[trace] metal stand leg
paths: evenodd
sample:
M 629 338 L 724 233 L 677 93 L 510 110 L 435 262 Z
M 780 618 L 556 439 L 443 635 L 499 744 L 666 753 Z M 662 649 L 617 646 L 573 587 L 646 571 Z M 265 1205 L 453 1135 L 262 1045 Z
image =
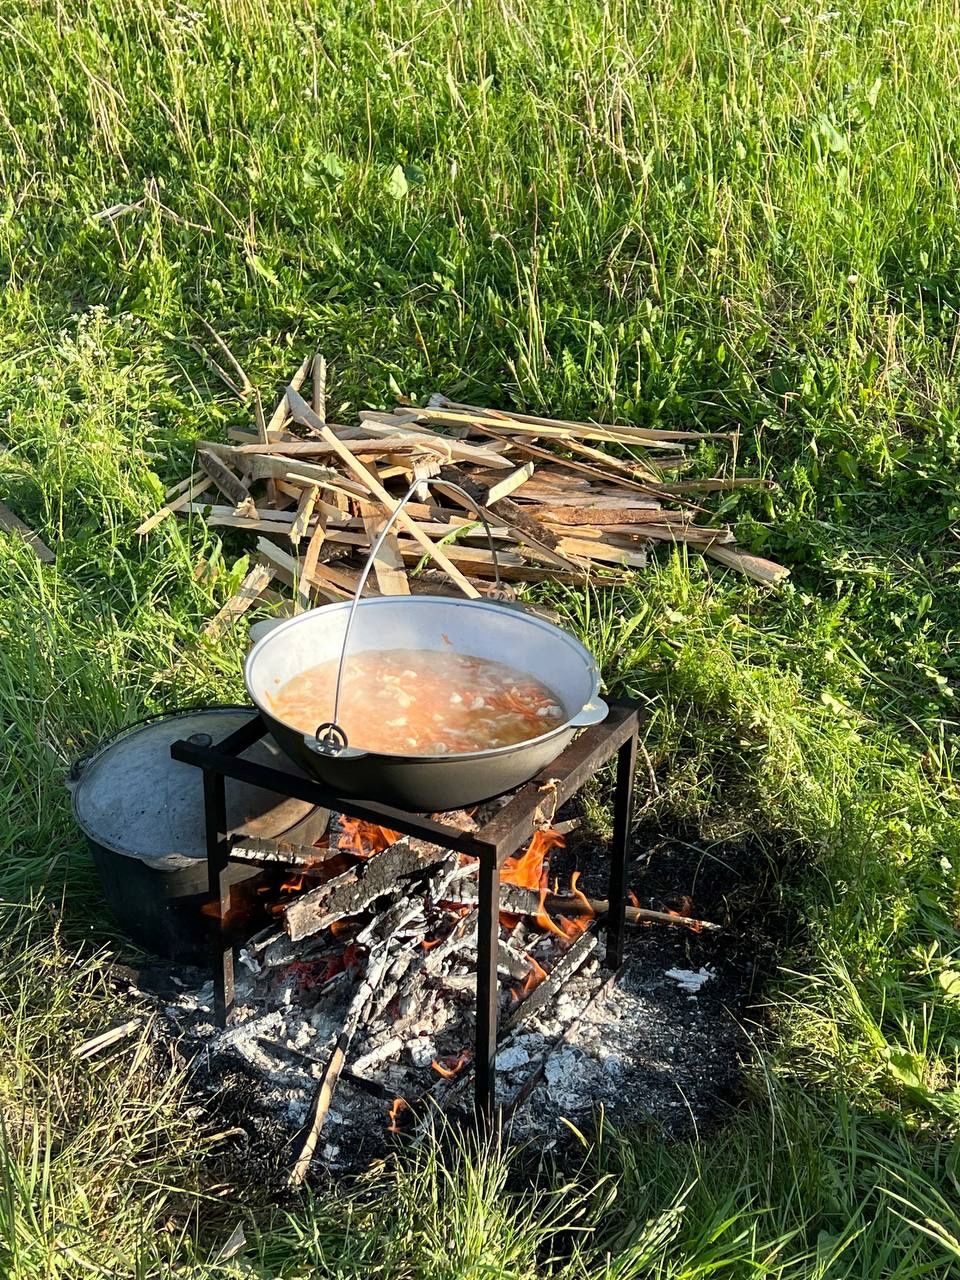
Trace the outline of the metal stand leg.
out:
M 614 823 L 608 896 L 607 939 L 606 966 L 611 969 L 618 969 L 623 961 L 626 896 L 627 858 L 633 807 L 633 790 L 638 740 L 636 730 L 618 751 L 615 798 Z
M 499 934 L 499 900 L 500 874 L 495 858 L 488 855 L 481 858 L 479 880 L 475 1071 L 475 1107 L 478 1119 L 491 1126 L 495 1113 L 495 1066 L 497 1033 L 498 997 L 497 957 Z
M 212 903 L 218 907 L 212 930 L 213 943 L 212 950 L 216 1023 L 223 1028 L 227 1025 L 232 1011 L 234 996 L 234 962 L 233 945 L 229 938 L 226 925 L 230 906 L 230 893 L 225 874 L 229 862 L 230 844 L 227 834 L 225 794 L 225 779 L 222 774 L 203 769 L 205 827 L 209 889 Z

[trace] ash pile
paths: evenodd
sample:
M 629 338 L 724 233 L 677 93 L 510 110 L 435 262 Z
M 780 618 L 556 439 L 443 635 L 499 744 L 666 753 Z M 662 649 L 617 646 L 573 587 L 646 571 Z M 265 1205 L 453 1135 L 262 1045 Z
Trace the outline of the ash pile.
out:
M 160 1001 L 159 1035 L 191 1064 L 192 1095 L 213 1113 L 231 1091 L 245 1096 L 237 1120 L 273 1148 L 280 1166 L 338 1173 L 364 1168 L 394 1143 L 414 1138 L 441 1113 L 456 1124 L 472 1117 L 477 945 L 477 863 L 468 857 L 355 820 L 341 818 L 269 905 L 276 921 L 240 949 L 233 1019 L 226 1030 L 214 1025 L 212 982 L 177 979 L 178 994 Z M 739 1024 L 751 987 L 750 965 L 725 960 L 720 927 L 690 915 L 694 904 L 680 898 L 682 910 L 645 907 L 631 894 L 626 961 L 616 974 L 604 967 L 603 899 L 582 892 L 580 871 L 564 870 L 565 891 L 549 868 L 552 855 L 568 867 L 580 859 L 591 884 L 602 884 L 607 869 L 604 847 L 578 838 L 565 850 L 563 834 L 538 831 L 525 851 L 503 864 L 500 901 L 497 1096 L 502 1121 L 517 1138 L 535 1141 L 544 1152 L 569 1137 L 570 1125 L 588 1132 L 601 1112 L 616 1124 L 650 1123 L 667 1136 L 681 1136 L 710 1125 L 736 1084 L 743 1035 Z

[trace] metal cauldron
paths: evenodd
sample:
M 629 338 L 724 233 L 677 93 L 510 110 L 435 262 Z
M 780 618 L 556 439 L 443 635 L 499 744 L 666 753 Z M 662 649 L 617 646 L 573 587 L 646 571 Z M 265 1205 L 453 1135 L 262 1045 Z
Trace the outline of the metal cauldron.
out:
M 565 748 L 579 728 L 603 721 L 608 707 L 599 697 L 600 675 L 591 653 L 575 638 L 549 622 L 511 606 L 492 601 L 418 596 L 369 598 L 323 606 L 270 628 L 249 652 L 245 667 L 245 686 L 279 746 L 304 769 L 342 795 L 379 801 L 419 812 L 442 811 L 473 804 L 511 790 L 534 776 Z M 287 681 L 307 669 L 341 655 L 347 623 L 355 604 L 349 653 L 397 648 L 456 653 L 504 662 L 547 683 L 564 709 L 565 722 L 539 737 L 508 746 L 470 753 L 430 756 L 395 756 L 367 752 L 359 742 L 338 749 L 277 719 L 271 698 Z

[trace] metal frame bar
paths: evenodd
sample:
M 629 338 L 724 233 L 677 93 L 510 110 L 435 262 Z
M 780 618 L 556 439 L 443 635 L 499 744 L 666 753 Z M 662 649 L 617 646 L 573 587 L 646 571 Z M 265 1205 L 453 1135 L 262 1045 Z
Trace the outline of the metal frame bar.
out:
M 492 1124 L 496 1110 L 495 1085 L 499 985 L 497 970 L 500 868 L 532 835 L 547 785 L 558 807 L 571 797 L 616 753 L 617 757 L 614 821 L 608 899 L 606 964 L 615 969 L 622 964 L 626 899 L 626 865 L 633 804 L 633 787 L 640 717 L 637 706 L 614 703 L 604 723 L 585 729 L 551 766 L 521 788 L 478 833 L 463 832 L 436 820 L 371 802 L 342 797 L 317 781 L 242 759 L 241 754 L 267 733 L 267 726 L 258 713 L 216 746 L 200 737 L 178 741 L 171 745 L 171 757 L 202 769 L 208 873 L 211 901 L 219 905 L 212 942 L 216 1015 L 219 1025 L 226 1026 L 233 1008 L 234 954 L 228 927 L 230 900 L 224 873 L 230 861 L 231 841 L 226 827 L 225 780 L 230 777 L 430 841 L 479 859 L 478 944 L 475 1059 L 475 1109 L 479 1121 Z

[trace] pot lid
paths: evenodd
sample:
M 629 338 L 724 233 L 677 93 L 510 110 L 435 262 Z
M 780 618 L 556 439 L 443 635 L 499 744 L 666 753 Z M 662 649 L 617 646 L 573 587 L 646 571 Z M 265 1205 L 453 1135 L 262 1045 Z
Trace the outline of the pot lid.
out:
M 172 869 L 206 856 L 201 769 L 171 759 L 171 743 L 198 733 L 209 734 L 216 744 L 251 718 L 252 707 L 205 708 L 168 716 L 120 733 L 86 763 L 72 793 L 75 819 L 91 839 L 113 851 Z M 323 832 L 326 816 L 309 803 L 228 778 L 225 789 L 229 833 L 271 838 L 283 835 L 299 843 L 312 844 Z M 244 759 L 305 776 L 279 749 L 272 737 L 265 736 L 242 754 Z

